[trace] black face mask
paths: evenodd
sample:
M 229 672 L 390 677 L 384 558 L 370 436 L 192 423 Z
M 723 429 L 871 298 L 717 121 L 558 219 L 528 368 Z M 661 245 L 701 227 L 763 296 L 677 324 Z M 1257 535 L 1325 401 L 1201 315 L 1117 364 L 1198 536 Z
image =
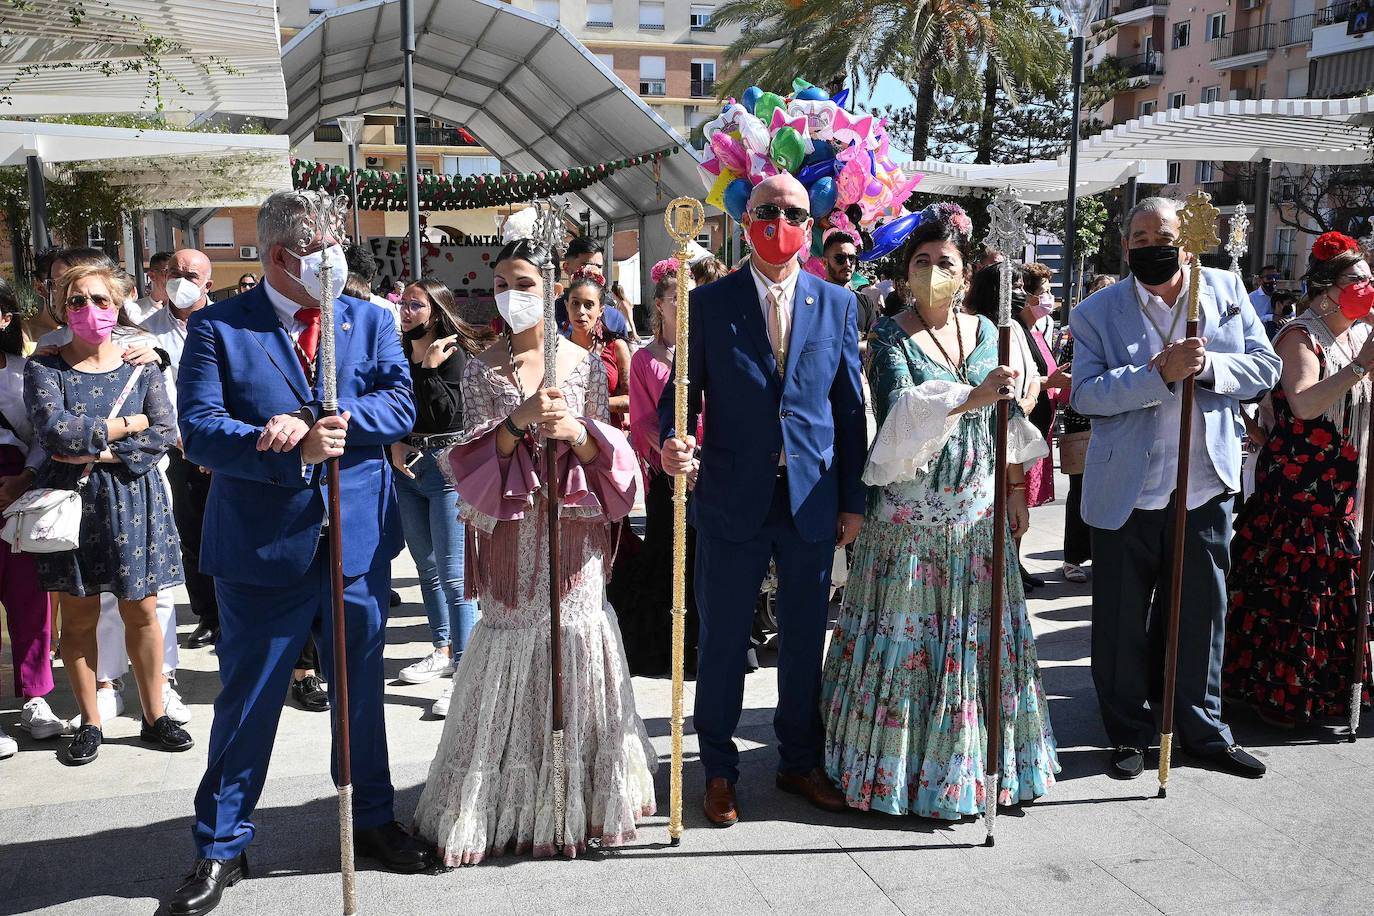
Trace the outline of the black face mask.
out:
M 407 342 L 413 342 L 417 341 L 426 335 L 429 329 L 428 326 L 421 324 L 402 332 L 402 338 Z
M 1131 272 L 1144 286 L 1160 286 L 1174 278 L 1180 272 L 1179 248 L 1170 244 L 1129 249 L 1127 255 L 1128 263 Z
M 1013 311 L 1018 311 L 1025 308 L 1027 301 L 1027 295 L 1023 288 L 1011 291 L 1011 304 Z
M 1262 280 L 1260 285 L 1263 291 L 1268 294 L 1272 294 L 1276 290 L 1277 282 L 1274 280 L 1269 280 Z

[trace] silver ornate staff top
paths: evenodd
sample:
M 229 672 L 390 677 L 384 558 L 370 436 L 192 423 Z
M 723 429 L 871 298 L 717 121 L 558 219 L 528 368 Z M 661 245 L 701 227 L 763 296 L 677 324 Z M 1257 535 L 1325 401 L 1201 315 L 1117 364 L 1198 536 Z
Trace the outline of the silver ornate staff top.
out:
M 305 211 L 301 226 L 301 234 L 296 241 L 296 247 L 302 252 L 318 241 L 327 238 L 338 241 L 346 236 L 346 222 L 350 204 L 346 195 L 333 196 L 321 191 L 306 191 L 294 192 L 301 202 Z
M 1248 250 L 1248 238 L 1250 223 L 1246 206 L 1243 202 L 1237 204 L 1230 220 L 1230 228 L 1225 248 L 1230 258 L 1230 270 L 1238 275 L 1242 274 L 1241 263 Z
M 317 244 L 336 243 L 345 236 L 346 220 L 350 205 L 348 198 L 315 191 L 297 192 L 305 206 L 305 214 L 301 224 L 301 237 L 296 241 L 300 250 L 304 251 Z M 321 327 L 318 360 L 321 388 L 322 408 L 327 415 L 338 411 L 337 378 L 335 368 L 335 338 L 334 301 L 330 293 L 332 287 L 331 266 L 327 259 L 320 266 L 320 293 Z
M 990 222 L 984 241 L 987 246 L 1002 252 L 1004 256 L 1002 272 L 1004 282 L 999 284 L 999 300 L 998 321 L 1000 327 L 1011 323 L 1011 285 L 1009 281 L 1010 260 L 1014 253 L 1019 256 L 1024 252 L 1029 211 L 1027 206 L 1011 188 L 994 193 L 988 207 Z
M 533 241 L 551 254 L 542 270 L 544 290 L 544 326 L 545 330 L 544 349 L 544 387 L 557 386 L 557 358 L 559 334 L 557 329 L 554 291 L 555 273 L 555 262 L 560 261 L 566 248 L 564 222 L 567 211 L 567 206 L 551 198 L 533 203 L 539 215 L 535 225 Z

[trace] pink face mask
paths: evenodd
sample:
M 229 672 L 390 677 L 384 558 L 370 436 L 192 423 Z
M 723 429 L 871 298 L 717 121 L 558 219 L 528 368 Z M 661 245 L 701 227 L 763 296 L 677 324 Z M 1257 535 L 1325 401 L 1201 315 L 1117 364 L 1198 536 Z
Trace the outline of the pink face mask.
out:
M 1032 315 L 1034 320 L 1037 321 L 1049 315 L 1053 309 L 1054 300 L 1052 294 L 1043 294 L 1037 299 L 1032 301 L 1028 301 L 1027 306 Z
M 91 304 L 84 308 L 68 311 L 68 324 L 74 335 L 93 345 L 98 345 L 108 338 L 118 321 L 118 309 L 104 309 Z

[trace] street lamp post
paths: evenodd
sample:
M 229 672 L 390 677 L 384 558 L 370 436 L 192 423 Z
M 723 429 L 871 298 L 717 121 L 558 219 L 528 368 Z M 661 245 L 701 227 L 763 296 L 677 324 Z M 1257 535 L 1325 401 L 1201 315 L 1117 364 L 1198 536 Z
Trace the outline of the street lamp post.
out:
M 416 49 L 416 37 L 414 31 L 414 0 L 400 0 L 401 36 L 401 49 L 403 57 L 403 82 L 406 129 L 405 145 L 406 149 L 409 217 L 410 265 L 410 281 L 415 282 L 420 278 L 423 265 L 419 213 L 418 174 L 414 95 L 413 61 Z
M 1061 267 L 1061 282 L 1066 313 L 1075 302 L 1077 241 L 1076 236 L 1077 178 L 1080 115 L 1086 41 L 1093 12 L 1103 0 L 1058 0 L 1060 8 L 1067 20 L 1072 38 L 1072 102 L 1067 193 L 1065 208 L 1065 236 L 1063 240 L 1063 259 Z
M 358 195 L 357 168 L 357 154 L 365 119 L 361 115 L 338 117 L 337 122 L 344 139 L 348 144 L 348 162 L 350 174 L 350 192 L 352 200 L 353 230 L 353 244 L 361 245 L 360 219 Z

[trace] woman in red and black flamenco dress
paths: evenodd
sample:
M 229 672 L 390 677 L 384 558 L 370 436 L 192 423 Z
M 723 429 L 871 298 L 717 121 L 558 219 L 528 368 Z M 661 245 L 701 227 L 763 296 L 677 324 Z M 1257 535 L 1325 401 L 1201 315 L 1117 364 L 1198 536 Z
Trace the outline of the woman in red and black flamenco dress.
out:
M 1374 296 L 1367 259 L 1352 239 L 1331 232 L 1317 240 L 1307 277 L 1309 294 L 1303 315 L 1283 327 L 1274 344 L 1284 363 L 1280 386 L 1272 392 L 1274 421 L 1257 459 L 1255 492 L 1238 515 L 1231 547 L 1230 604 L 1227 617 L 1223 693 L 1230 699 L 1248 704 L 1268 723 L 1286 728 L 1328 718 L 1348 718 L 1358 611 L 1359 511 L 1363 443 L 1367 435 L 1371 383 L 1366 373 L 1374 367 L 1374 341 L 1366 319 Z

